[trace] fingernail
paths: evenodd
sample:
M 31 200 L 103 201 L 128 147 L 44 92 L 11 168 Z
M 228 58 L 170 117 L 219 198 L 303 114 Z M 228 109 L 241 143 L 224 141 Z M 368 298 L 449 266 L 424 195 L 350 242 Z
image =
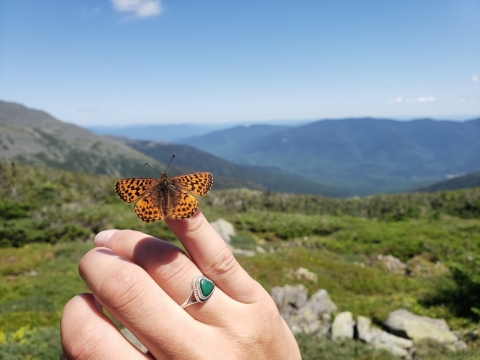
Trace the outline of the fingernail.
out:
M 102 231 L 96 235 L 94 242 L 95 246 L 100 247 L 105 246 L 110 237 L 119 230 L 115 229 L 108 229 L 110 230 L 106 230 Z

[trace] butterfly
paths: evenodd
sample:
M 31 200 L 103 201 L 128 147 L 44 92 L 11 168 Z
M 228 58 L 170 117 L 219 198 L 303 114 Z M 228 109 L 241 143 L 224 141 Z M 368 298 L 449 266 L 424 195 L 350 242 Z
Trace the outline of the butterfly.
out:
M 191 217 L 196 211 L 198 207 L 198 200 L 192 195 L 202 196 L 206 195 L 212 187 L 213 181 L 213 177 L 211 173 L 207 172 L 198 172 L 169 178 L 166 174 L 171 162 L 175 156 L 174 154 L 164 173 L 162 171 L 160 179 L 150 178 L 128 178 L 117 180 L 115 184 L 116 192 L 120 199 L 127 203 L 137 202 L 134 209 L 137 216 L 142 220 L 146 222 L 152 222 L 168 218 L 173 219 L 185 219 Z

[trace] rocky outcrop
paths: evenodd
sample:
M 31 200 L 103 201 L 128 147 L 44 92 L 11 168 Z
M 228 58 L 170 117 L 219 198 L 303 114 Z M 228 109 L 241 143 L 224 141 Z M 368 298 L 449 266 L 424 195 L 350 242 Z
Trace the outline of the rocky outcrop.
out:
M 355 322 L 352 313 L 347 311 L 338 313 L 332 322 L 332 314 L 336 312 L 337 307 L 330 298 L 326 290 L 320 289 L 308 298 L 306 288 L 302 285 L 286 285 L 282 287 L 272 287 L 271 295 L 281 315 L 294 334 L 302 333 L 329 338 L 333 340 L 349 339 L 353 338 L 364 342 L 378 349 L 384 349 L 401 358 L 411 359 L 414 351 L 415 342 L 427 339 L 437 341 L 452 350 L 462 350 L 467 348 L 466 343 L 460 340 L 456 334 L 450 331 L 446 321 L 415 315 L 403 309 L 396 310 L 390 314 L 384 323 L 386 331 L 372 325 L 371 320 L 362 316 L 358 316 Z
M 394 274 L 401 275 L 405 275 L 406 273 L 407 265 L 398 258 L 391 255 L 378 255 L 373 262 L 373 264 L 382 269 Z
M 399 309 L 391 313 L 385 321 L 384 325 L 390 332 L 399 336 L 411 339 L 415 342 L 426 339 L 430 339 L 443 344 L 451 345 L 456 348 L 460 349 L 464 347 L 459 340 L 456 334 L 451 331 L 445 320 L 437 319 L 416 315 L 404 309 Z
M 291 286 L 287 285 L 283 287 L 276 287 L 272 288 L 271 293 L 273 299 L 279 310 L 281 315 L 294 334 L 299 333 L 322 335 L 328 334 L 330 328 L 331 314 L 336 311 L 337 307 L 331 300 L 326 290 L 320 289 L 307 300 L 307 289 L 302 285 Z
M 399 337 L 372 326 L 370 319 L 362 316 L 357 317 L 356 327 L 359 340 L 372 345 L 373 347 L 386 350 L 397 356 L 407 359 L 411 357 L 411 350 L 413 347 L 413 341 Z

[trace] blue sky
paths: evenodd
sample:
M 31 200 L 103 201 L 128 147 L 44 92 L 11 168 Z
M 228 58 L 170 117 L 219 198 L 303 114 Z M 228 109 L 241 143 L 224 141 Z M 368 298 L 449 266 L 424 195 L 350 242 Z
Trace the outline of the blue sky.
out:
M 308 120 L 368 116 L 404 119 L 420 117 L 443 119 L 471 118 L 480 116 L 480 0 L 334 0 L 275 1 L 175 0 L 1 0 L 0 5 L 0 100 L 18 102 L 30 107 L 45 110 L 61 120 L 82 125 L 118 125 L 152 123 L 262 122 L 278 120 Z

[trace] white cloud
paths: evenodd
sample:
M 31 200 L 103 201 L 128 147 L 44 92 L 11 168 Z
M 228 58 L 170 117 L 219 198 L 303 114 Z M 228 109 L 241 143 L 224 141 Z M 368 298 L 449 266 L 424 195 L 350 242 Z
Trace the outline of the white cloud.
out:
M 429 96 L 419 97 L 415 99 L 404 98 L 399 96 L 392 100 L 391 100 L 387 102 L 391 104 L 404 103 L 418 103 L 435 102 L 436 100 L 437 99 L 433 96 Z
M 417 98 L 414 102 L 435 102 L 436 100 L 437 99 L 433 96 L 429 96 L 425 97 L 421 97 Z
M 404 99 L 401 97 L 397 97 L 393 100 L 388 102 L 391 103 L 400 103 L 404 102 Z
M 160 0 L 111 0 L 111 1 L 115 10 L 121 12 L 134 14 L 133 15 L 138 18 L 145 18 L 158 15 L 163 11 Z
M 480 76 L 476 74 L 473 74 L 470 79 L 472 83 L 473 82 L 476 83 L 480 82 Z

